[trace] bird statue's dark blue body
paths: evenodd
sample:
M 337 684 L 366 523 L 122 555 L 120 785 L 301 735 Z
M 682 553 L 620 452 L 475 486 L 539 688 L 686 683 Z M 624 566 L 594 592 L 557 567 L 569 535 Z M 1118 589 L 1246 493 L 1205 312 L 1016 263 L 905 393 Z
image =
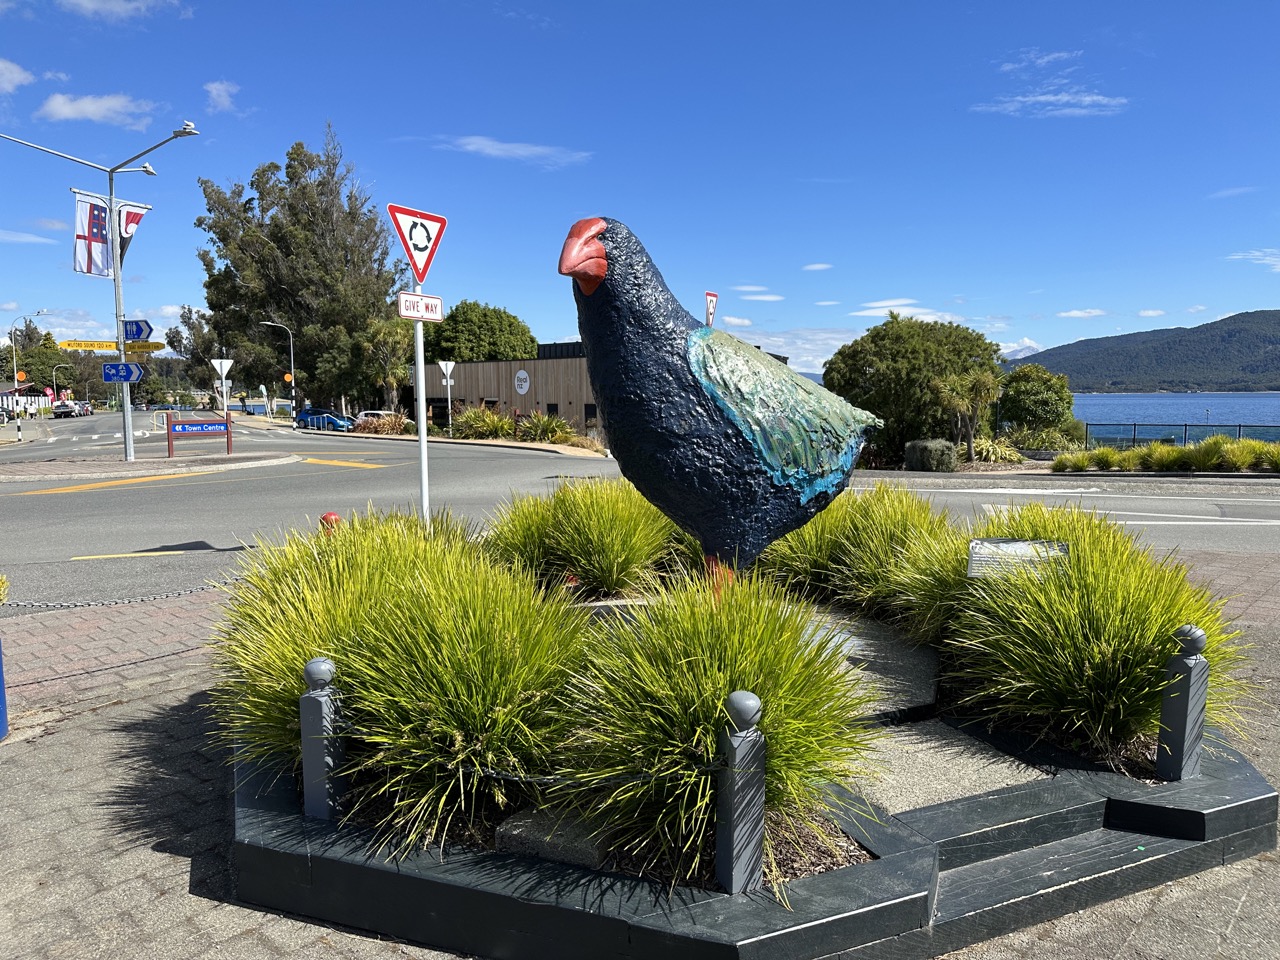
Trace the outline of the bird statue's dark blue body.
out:
M 845 487 L 868 430 L 881 423 L 758 349 L 695 320 L 672 295 L 644 248 L 623 223 L 594 217 L 574 224 L 562 252 L 559 272 L 572 277 L 589 376 L 611 450 L 622 472 L 648 500 L 699 540 L 706 555 L 724 564 L 744 566 L 754 561 L 770 542 L 807 522 Z

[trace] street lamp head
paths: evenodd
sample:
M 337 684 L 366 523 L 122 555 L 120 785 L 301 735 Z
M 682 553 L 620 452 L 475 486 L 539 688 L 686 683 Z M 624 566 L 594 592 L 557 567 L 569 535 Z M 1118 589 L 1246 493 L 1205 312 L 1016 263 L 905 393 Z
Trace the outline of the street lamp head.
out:
M 194 123 L 190 121 L 184 121 L 183 126 L 173 131 L 173 137 L 184 137 L 198 135 L 199 131 L 195 129 Z
M 149 176 L 157 176 L 157 173 L 149 162 L 144 162 L 140 168 L 142 172 Z

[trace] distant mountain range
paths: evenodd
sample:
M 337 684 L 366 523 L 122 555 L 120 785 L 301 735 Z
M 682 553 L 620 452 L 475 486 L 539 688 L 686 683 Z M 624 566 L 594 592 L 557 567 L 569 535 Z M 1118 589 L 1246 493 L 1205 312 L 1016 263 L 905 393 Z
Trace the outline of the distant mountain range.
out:
M 1172 328 L 1086 340 L 1055 347 L 1006 363 L 1007 370 L 1025 363 L 1038 363 L 1054 373 L 1066 374 L 1073 392 L 1280 391 L 1280 310 L 1256 310 L 1191 328 Z

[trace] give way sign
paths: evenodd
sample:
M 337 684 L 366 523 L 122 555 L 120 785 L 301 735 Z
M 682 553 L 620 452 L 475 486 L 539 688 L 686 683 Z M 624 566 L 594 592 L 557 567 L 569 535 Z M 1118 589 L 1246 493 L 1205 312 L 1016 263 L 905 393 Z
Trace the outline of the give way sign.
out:
M 394 204 L 388 204 L 387 210 L 398 235 L 409 258 L 416 282 L 420 285 L 424 282 L 447 223 L 444 217 Z

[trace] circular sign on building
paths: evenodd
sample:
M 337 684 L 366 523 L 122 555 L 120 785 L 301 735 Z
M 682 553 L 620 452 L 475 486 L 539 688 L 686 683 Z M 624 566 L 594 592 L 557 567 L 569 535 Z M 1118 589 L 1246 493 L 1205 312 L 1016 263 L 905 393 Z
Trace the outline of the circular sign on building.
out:
M 526 370 L 521 369 L 516 372 L 514 380 L 517 393 L 522 396 L 526 394 L 530 387 L 530 377 Z

